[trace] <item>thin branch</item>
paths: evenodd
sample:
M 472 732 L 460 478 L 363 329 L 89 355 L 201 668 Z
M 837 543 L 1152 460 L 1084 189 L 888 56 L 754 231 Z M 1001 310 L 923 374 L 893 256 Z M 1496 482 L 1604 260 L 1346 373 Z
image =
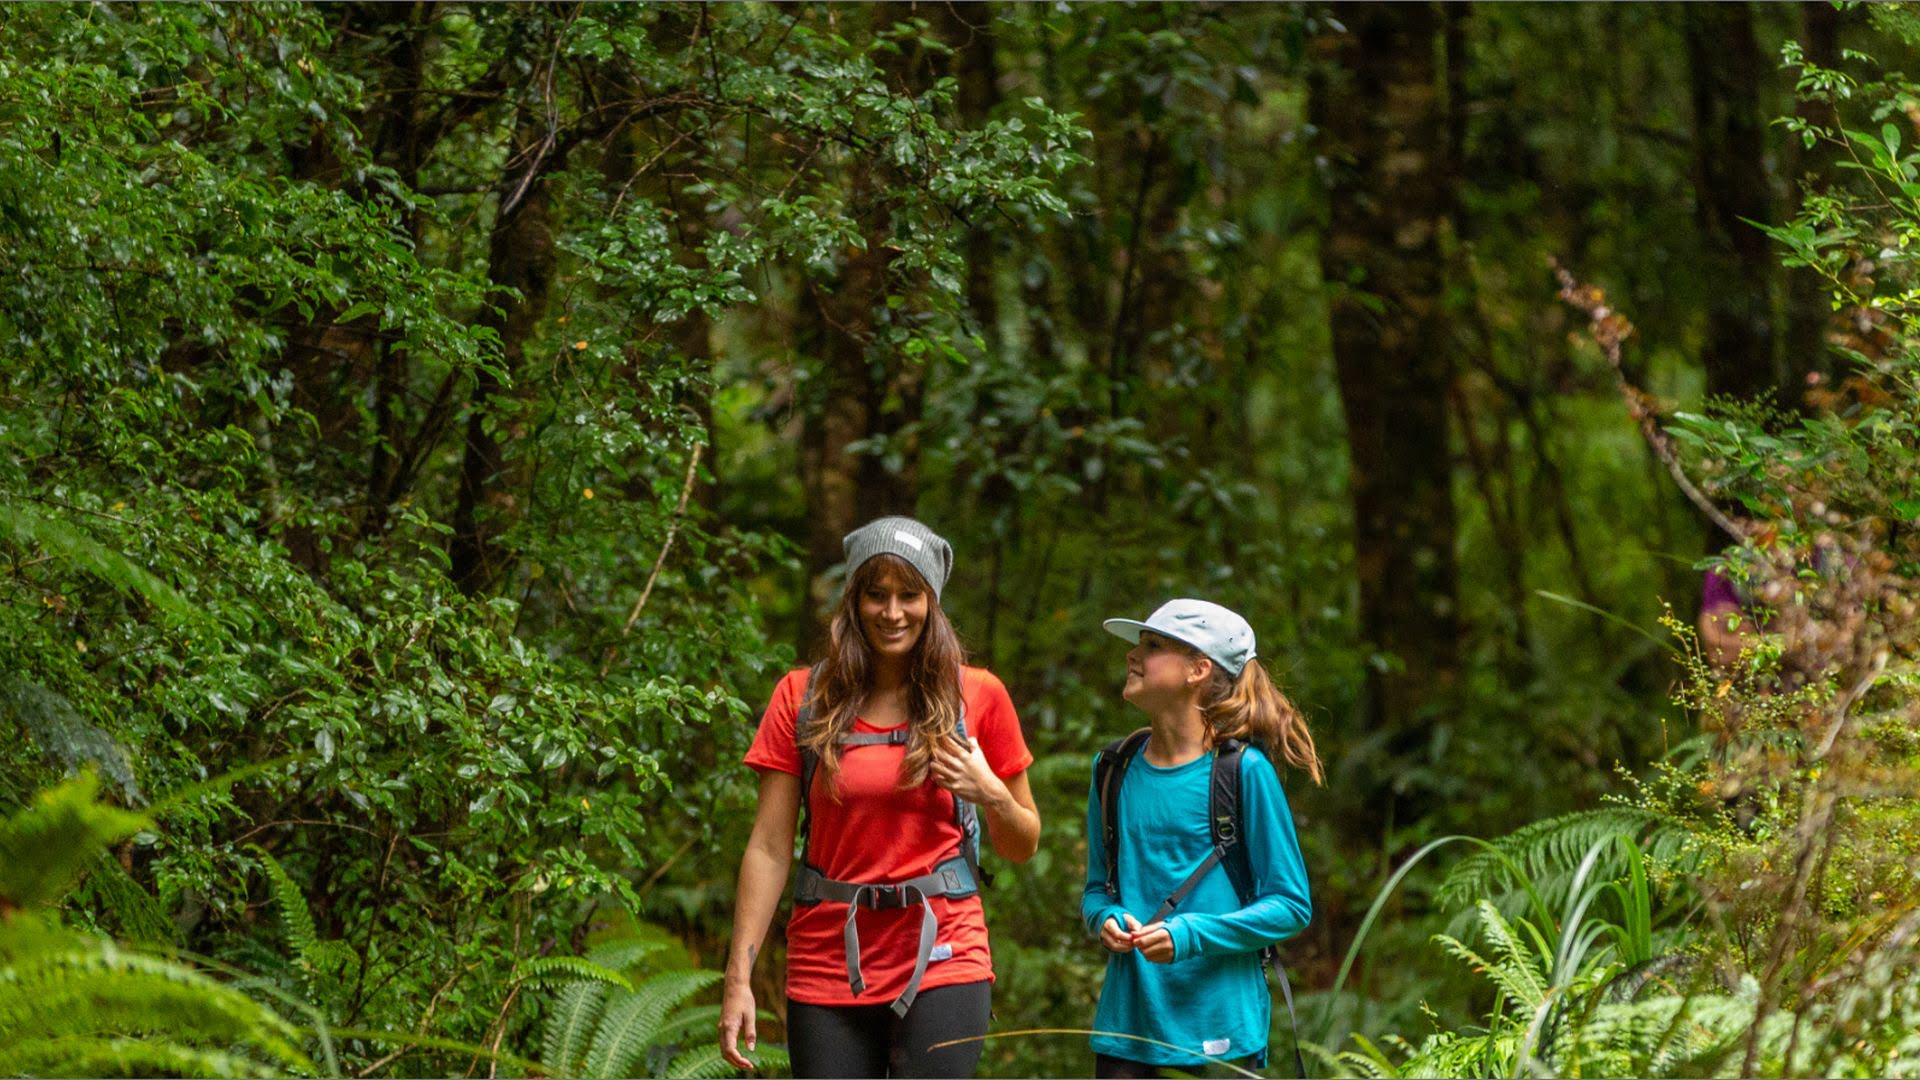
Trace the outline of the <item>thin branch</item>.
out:
M 1659 424 L 1659 407 L 1652 397 L 1631 383 L 1625 373 L 1622 360 L 1623 341 L 1633 333 L 1632 324 L 1622 315 L 1605 304 L 1603 292 L 1595 287 L 1581 285 L 1555 258 L 1549 261 L 1561 285 L 1560 298 L 1589 316 L 1591 334 L 1614 371 L 1618 388 L 1631 416 L 1638 422 L 1645 440 L 1664 465 L 1681 492 L 1718 527 L 1733 539 L 1745 542 L 1749 533 L 1722 512 L 1687 476 L 1669 438 Z
M 697 444 L 691 449 L 681 492 L 660 551 L 642 590 L 624 624 L 621 633 L 622 638 L 628 637 L 646 605 L 662 570 L 687 509 L 692 491 L 696 483 L 698 466 L 704 450 L 704 444 Z M 615 651 L 610 647 L 604 660 L 600 674 L 604 677 L 611 666 Z
M 1846 725 L 1851 708 L 1878 680 L 1889 662 L 1889 651 L 1883 648 L 1876 651 L 1871 663 L 1858 681 L 1836 703 L 1833 709 L 1834 719 L 1812 760 L 1816 762 L 1823 760 L 1830 753 Z

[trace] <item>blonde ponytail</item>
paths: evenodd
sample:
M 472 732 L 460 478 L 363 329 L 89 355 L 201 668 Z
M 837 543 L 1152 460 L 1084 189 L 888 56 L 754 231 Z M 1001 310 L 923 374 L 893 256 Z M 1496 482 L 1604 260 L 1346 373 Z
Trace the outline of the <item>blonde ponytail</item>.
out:
M 1248 661 L 1237 680 L 1216 663 L 1202 710 L 1211 739 L 1233 738 L 1258 743 L 1270 757 L 1306 771 L 1316 785 L 1324 785 L 1323 766 L 1303 717 L 1257 661 Z

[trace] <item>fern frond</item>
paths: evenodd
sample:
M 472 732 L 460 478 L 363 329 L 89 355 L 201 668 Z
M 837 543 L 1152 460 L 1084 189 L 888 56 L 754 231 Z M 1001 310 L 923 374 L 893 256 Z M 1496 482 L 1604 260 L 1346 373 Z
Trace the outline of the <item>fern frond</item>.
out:
M 250 848 L 255 852 L 269 878 L 290 951 L 309 973 L 321 969 L 322 950 L 316 926 L 304 895 L 276 859 L 262 848 L 254 845 Z
M 31 805 L 0 822 L 0 896 L 19 908 L 39 908 L 59 900 L 102 849 L 152 825 L 147 817 L 103 804 L 97 800 L 99 781 L 92 771 L 84 771 L 73 778 L 39 793 Z
M 1348 1036 L 1358 1047 L 1358 1051 L 1345 1051 L 1337 1056 L 1338 1061 L 1352 1066 L 1359 1075 L 1380 1080 L 1397 1080 L 1402 1074 L 1393 1064 L 1391 1060 L 1381 1049 L 1359 1032 L 1353 1032 Z
M 660 1028 L 652 1044 L 657 1048 L 679 1048 L 689 1035 L 699 1038 L 710 1038 L 720 1019 L 721 1007 L 717 1004 L 692 1007 L 678 1011 Z M 763 1014 L 765 1019 L 772 1019 L 771 1014 Z
M 709 1043 L 688 1051 L 676 1057 L 668 1064 L 665 1076 L 672 1078 L 687 1078 L 691 1080 L 716 1080 L 734 1075 L 736 1071 L 722 1058 L 719 1046 L 715 1043 Z M 790 1069 L 790 1057 L 784 1047 L 764 1043 L 748 1058 L 756 1063 L 758 1073 L 762 1075 L 776 1075 Z
M 167 945 L 174 942 L 176 931 L 174 923 L 157 898 L 131 876 L 112 853 L 101 852 L 93 859 L 74 897 L 74 907 L 100 911 L 110 916 L 118 937 L 137 945 Z
M 532 960 L 525 965 L 520 976 L 521 981 L 536 985 L 547 984 L 562 980 L 583 980 L 608 984 L 627 990 L 633 989 L 630 979 L 618 972 L 577 956 L 550 956 Z
M 541 1054 L 543 1063 L 551 1076 L 582 1076 L 583 1059 L 604 1008 L 608 991 L 606 984 L 594 982 L 575 982 L 560 989 L 547 1016 Z
M 1527 874 L 1550 907 L 1562 907 L 1576 869 L 1594 843 L 1612 837 L 1642 838 L 1658 863 L 1683 863 L 1691 849 L 1691 834 L 1683 823 L 1639 807 L 1608 806 L 1533 822 L 1492 843 Z M 1521 885 L 1500 855 L 1481 849 L 1461 859 L 1449 869 L 1435 897 L 1446 908 L 1465 906 L 1477 899 L 1505 896 Z M 1591 875 L 1598 881 L 1625 876 L 1629 868 L 1619 849 L 1611 845 Z
M 688 998 L 719 981 L 722 973 L 708 970 L 689 970 L 663 973 L 647 980 L 629 992 L 615 992 L 607 1006 L 586 1063 L 586 1073 L 598 1077 L 618 1077 L 630 1075 L 644 1051 L 657 1040 L 668 1014 Z
M 0 1046 L 35 1039 L 66 1039 L 163 1033 L 174 1045 L 250 1046 L 287 1068 L 312 1068 L 296 1044 L 298 1030 L 270 1010 L 237 991 L 172 961 L 122 951 L 105 940 L 63 949 L 34 951 L 0 968 Z
M 160 1040 L 63 1036 L 56 1038 L 27 1039 L 0 1048 L 0 1074 L 15 1076 L 151 1077 L 162 1076 L 236 1078 L 285 1076 L 286 1072 L 267 1061 Z
M 1510 1057 L 1512 1034 L 1510 1030 L 1502 1034 L 1444 1032 L 1433 1035 L 1424 1040 L 1414 1055 L 1401 1065 L 1401 1074 L 1407 1076 L 1460 1078 L 1482 1076 L 1488 1059 L 1499 1057 L 1504 1049 Z
M 1477 906 L 1483 931 L 1492 946 L 1492 960 L 1478 953 L 1457 939 L 1445 934 L 1435 936 L 1445 951 L 1468 964 L 1478 973 L 1485 974 L 1514 1005 L 1525 1010 L 1537 1009 L 1546 999 L 1548 982 L 1544 959 L 1521 939 L 1513 924 L 1509 923 L 1491 903 L 1483 900 Z M 1521 925 L 1532 930 L 1522 919 Z
M 596 945 L 588 951 L 585 959 L 590 963 L 614 972 L 627 972 L 644 960 L 668 947 L 669 942 L 664 940 L 636 938 L 629 937 Z

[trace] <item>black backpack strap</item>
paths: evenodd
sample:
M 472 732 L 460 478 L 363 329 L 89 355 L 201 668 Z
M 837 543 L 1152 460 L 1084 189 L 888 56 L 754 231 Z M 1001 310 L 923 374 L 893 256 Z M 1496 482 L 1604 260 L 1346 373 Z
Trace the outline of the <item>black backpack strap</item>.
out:
M 1238 739 L 1224 738 L 1217 744 L 1211 771 L 1209 791 L 1209 828 L 1216 848 L 1221 854 L 1236 893 L 1244 904 L 1252 902 L 1255 893 L 1249 858 L 1240 830 L 1242 819 L 1240 789 L 1242 759 L 1247 745 Z
M 1096 758 L 1094 776 L 1096 797 L 1099 801 L 1100 837 L 1106 868 L 1105 890 L 1110 898 L 1118 898 L 1117 864 L 1118 860 L 1118 794 L 1127 768 L 1144 746 L 1151 734 L 1151 728 L 1141 728 L 1103 748 Z
M 807 747 L 805 736 L 813 717 L 813 693 L 822 665 L 816 664 L 809 672 L 807 681 L 795 719 L 795 737 L 800 763 L 800 800 L 797 830 L 800 841 L 801 863 L 807 865 L 809 854 L 811 813 L 810 807 L 813 782 L 819 763 L 817 755 Z
M 1208 855 L 1157 908 L 1149 923 L 1161 921 L 1170 915 L 1215 866 L 1225 862 L 1236 892 L 1243 904 L 1251 901 L 1251 877 L 1235 873 L 1235 866 L 1246 867 L 1246 854 L 1239 835 L 1239 773 L 1244 744 L 1235 739 L 1224 739 L 1217 744 L 1211 766 L 1209 790 L 1209 830 L 1213 845 Z

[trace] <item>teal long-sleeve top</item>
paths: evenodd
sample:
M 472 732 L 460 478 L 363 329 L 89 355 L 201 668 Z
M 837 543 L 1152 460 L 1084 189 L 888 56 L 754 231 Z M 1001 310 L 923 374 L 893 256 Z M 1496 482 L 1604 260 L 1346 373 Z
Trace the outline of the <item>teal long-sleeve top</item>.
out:
M 1102 1035 L 1089 1039 L 1095 1052 L 1156 1065 L 1197 1065 L 1205 1058 L 1237 1059 L 1252 1056 L 1265 1065 L 1272 1004 L 1258 952 L 1299 932 L 1311 921 L 1309 885 L 1290 810 L 1274 766 L 1258 748 L 1248 747 L 1241 758 L 1241 815 L 1256 897 L 1243 907 L 1224 866 L 1216 864 L 1166 922 L 1175 956 L 1167 965 L 1147 961 L 1138 951 L 1110 954 L 1093 1029 L 1144 1037 L 1170 1046 Z M 1097 791 L 1090 789 L 1087 818 L 1088 868 L 1082 903 L 1083 923 L 1096 940 L 1103 920 L 1127 912 L 1144 925 L 1158 907 L 1212 851 L 1208 819 L 1212 752 L 1172 769 L 1153 766 L 1141 751 L 1128 767 L 1119 793 L 1117 898 L 1108 896 Z

